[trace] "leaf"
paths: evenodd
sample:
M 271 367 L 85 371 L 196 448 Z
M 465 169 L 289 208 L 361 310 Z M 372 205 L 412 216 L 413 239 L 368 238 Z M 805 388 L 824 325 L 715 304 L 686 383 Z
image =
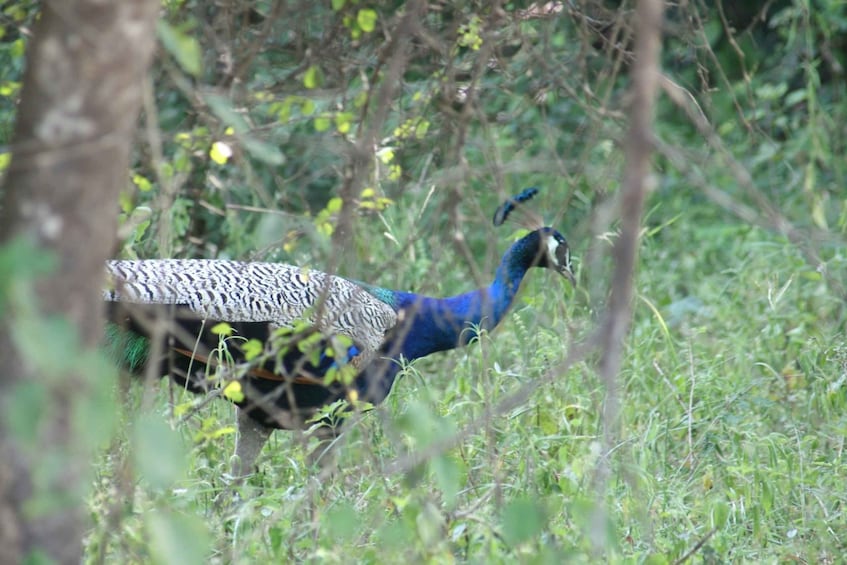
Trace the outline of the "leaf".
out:
M 232 401 L 237 403 L 242 402 L 245 398 L 245 396 L 240 382 L 236 380 L 232 380 L 226 385 L 223 390 L 223 396 Z
M 161 418 L 150 415 L 143 415 L 135 422 L 133 448 L 133 461 L 137 474 L 154 488 L 163 489 L 184 477 L 187 469 L 187 451 L 178 433 L 170 428 Z
M 250 361 L 260 355 L 263 351 L 264 347 L 261 341 L 255 338 L 251 338 L 241 346 L 244 353 L 246 361 Z
M 353 114 L 349 112 L 339 112 L 335 117 L 336 127 L 338 132 L 343 134 L 349 132 L 352 126 Z
M 314 122 L 314 126 L 316 131 L 321 132 L 325 131 L 329 129 L 331 125 L 331 121 L 329 117 L 322 116 L 322 117 L 315 118 Z
M 460 465 L 454 458 L 442 455 L 431 460 L 430 464 L 437 486 L 442 492 L 445 504 L 449 507 L 454 506 L 462 481 L 462 471 Z
M 242 141 L 242 145 L 247 152 L 256 159 L 272 166 L 278 166 L 284 164 L 286 160 L 285 156 L 279 148 L 272 144 L 249 137 L 245 137 Z
M 368 9 L 360 9 L 357 15 L 357 23 L 362 30 L 367 33 L 374 31 L 378 15 L 374 10 Z
M 0 96 L 7 97 L 12 97 L 16 96 L 19 92 L 21 87 L 21 83 L 16 81 L 4 81 L 0 83 Z
M 346 0 L 331 0 L 331 4 L 333 11 L 340 11 L 345 6 Z
M 154 558 L 154 563 L 170 565 L 185 565 L 200 564 L 208 562 L 211 538 L 207 527 L 199 516 L 187 514 L 178 514 L 172 511 L 153 510 L 147 513 L 146 521 L 150 534 L 150 549 Z
M 718 529 L 722 529 L 727 522 L 730 511 L 729 505 L 723 501 L 719 501 L 712 507 L 712 518 L 713 526 Z
M 26 49 L 26 44 L 22 36 L 13 42 L 10 50 L 10 54 L 12 58 L 19 58 L 23 57 Z
M 188 401 L 179 403 L 174 406 L 174 416 L 178 418 L 186 414 L 190 410 L 195 407 L 195 403 L 192 401 Z
M 379 150 L 376 154 L 377 156 L 383 164 L 388 164 L 394 159 L 395 155 L 394 150 L 388 147 L 386 147 Z
M 309 99 L 306 99 L 302 101 L 300 108 L 300 112 L 305 116 L 310 116 L 314 113 L 315 109 L 315 102 Z
M 24 380 L 16 384 L 9 395 L 5 416 L 8 431 L 19 442 L 24 445 L 35 446 L 39 433 L 39 424 L 43 414 L 49 413 L 50 405 L 45 383 L 32 380 Z
M 211 159 L 217 164 L 222 165 L 226 163 L 233 153 L 231 147 L 227 144 L 221 141 L 217 141 L 213 143 L 209 153 Z
M 420 120 L 415 128 L 415 135 L 417 139 L 423 139 L 426 135 L 430 126 L 430 122 L 426 120 Z
M 402 166 L 395 164 L 389 167 L 389 172 L 388 176 L 389 180 L 395 181 L 400 179 L 402 175 Z
M 212 440 L 222 437 L 235 434 L 237 429 L 233 426 L 223 426 L 205 434 L 205 438 Z
M 331 537 L 337 544 L 337 541 L 346 541 L 354 537 L 358 530 L 360 525 L 360 517 L 356 511 L 350 503 L 342 501 L 338 503 L 330 510 L 326 513 L 324 531 L 330 532 Z
M 136 173 L 132 176 L 132 180 L 139 190 L 143 192 L 148 192 L 152 189 L 152 185 L 151 181 L 142 175 Z
M 157 24 L 157 33 L 160 40 L 165 48 L 174 58 L 183 69 L 192 76 L 199 77 L 202 70 L 202 52 L 198 41 L 193 37 L 186 34 L 172 26 L 161 18 Z
M 340 197 L 333 197 L 327 202 L 326 209 L 328 213 L 332 214 L 340 212 L 343 206 L 343 199 Z
M 233 108 L 231 101 L 222 96 L 212 94 L 205 96 L 205 101 L 209 108 L 221 121 L 234 128 L 234 131 L 240 134 L 244 134 L 250 129 L 248 124 L 242 115 Z
M 14 337 L 19 349 L 25 357 L 42 375 L 47 381 L 55 381 L 64 377 L 69 370 L 74 370 L 74 360 L 78 360 L 80 347 L 77 330 L 66 319 L 57 317 L 49 317 L 43 318 L 36 316 L 34 312 L 28 312 L 29 315 L 19 318 L 14 326 Z M 33 298 L 21 296 L 23 300 L 29 301 Z M 50 344 L 49 348 L 44 346 Z
M 811 217 L 816 226 L 824 230 L 828 230 L 828 223 L 826 215 L 824 200 L 819 195 L 815 195 L 812 207 Z
M 315 65 L 311 65 L 306 71 L 303 78 L 303 82 L 304 86 L 308 89 L 312 89 L 316 88 L 320 86 L 322 82 L 322 74 L 320 68 Z
M 343 365 L 339 367 L 337 366 L 330 367 L 325 376 L 325 380 L 328 384 L 336 381 L 346 385 L 350 385 L 358 374 L 358 370 L 353 365 Z M 358 394 L 354 389 L 349 391 L 348 396 L 350 400 L 354 404 L 358 402 Z M 363 411 L 365 409 L 360 407 Z
M 115 364 L 99 352 L 89 351 L 81 354 L 74 364 L 80 367 L 87 391 L 82 390 L 72 407 L 72 417 L 70 422 L 73 430 L 73 435 L 77 440 L 77 445 L 81 445 L 88 449 L 97 449 L 107 446 L 113 438 L 114 427 L 117 423 L 117 414 L 114 408 L 117 400 L 114 394 L 113 384 L 118 374 Z
M 220 336 L 229 336 L 233 335 L 234 329 L 228 323 L 224 322 L 220 322 L 212 327 L 210 331 L 212 334 Z
M 528 498 L 518 498 L 509 503 L 504 509 L 502 520 L 503 536 L 510 545 L 517 545 L 537 535 L 543 530 L 546 521 L 543 510 L 536 502 Z

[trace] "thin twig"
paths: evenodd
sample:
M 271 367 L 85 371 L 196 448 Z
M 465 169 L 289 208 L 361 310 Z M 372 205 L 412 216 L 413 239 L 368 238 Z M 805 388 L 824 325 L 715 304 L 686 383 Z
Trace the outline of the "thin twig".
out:
M 694 555 L 698 550 L 702 548 L 705 544 L 717 531 L 717 527 L 713 527 L 703 538 L 701 538 L 695 546 L 690 549 L 687 553 L 674 562 L 674 565 L 680 565 L 686 561 Z

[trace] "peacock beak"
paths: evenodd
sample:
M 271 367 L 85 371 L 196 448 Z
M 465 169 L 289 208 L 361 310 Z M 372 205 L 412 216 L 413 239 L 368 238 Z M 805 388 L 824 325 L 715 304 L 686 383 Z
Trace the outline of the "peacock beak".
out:
M 565 265 L 555 271 L 568 280 L 574 289 L 576 286 L 576 280 L 574 275 L 569 265 Z

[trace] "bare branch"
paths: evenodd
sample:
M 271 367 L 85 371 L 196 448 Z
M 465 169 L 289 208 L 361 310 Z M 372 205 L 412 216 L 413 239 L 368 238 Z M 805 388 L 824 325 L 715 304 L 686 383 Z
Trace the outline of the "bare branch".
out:
M 613 249 L 615 263 L 608 308 L 601 326 L 602 353 L 598 369 L 600 378 L 607 387 L 603 415 L 605 457 L 601 457 L 596 480 L 598 498 L 603 498 L 610 471 L 609 455 L 615 443 L 619 424 L 620 400 L 618 374 L 621 367 L 625 337 L 631 324 L 633 285 L 644 202 L 649 185 L 650 161 L 653 148 L 652 123 L 660 76 L 659 63 L 663 2 L 659 0 L 640 0 L 635 14 L 636 28 L 631 93 L 630 128 L 624 143 L 626 165 L 620 197 L 621 228 Z M 595 546 L 605 547 L 605 539 L 594 539 Z M 604 527 L 596 527 L 594 532 L 606 532 Z

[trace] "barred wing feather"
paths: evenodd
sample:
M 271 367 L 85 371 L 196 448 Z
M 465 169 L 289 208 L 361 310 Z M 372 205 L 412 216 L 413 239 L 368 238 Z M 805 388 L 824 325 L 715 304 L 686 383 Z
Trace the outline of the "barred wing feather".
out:
M 233 322 L 268 322 L 274 327 L 292 327 L 295 322 L 305 320 L 315 324 L 323 333 L 346 335 L 363 348 L 362 354 L 368 359 L 379 347 L 387 331 L 397 323 L 397 313 L 391 307 L 350 281 L 315 270 L 308 270 L 284 264 L 219 260 L 153 260 L 131 261 L 107 261 L 108 282 L 103 294 L 105 300 L 141 304 L 176 304 L 183 305 L 204 318 Z

